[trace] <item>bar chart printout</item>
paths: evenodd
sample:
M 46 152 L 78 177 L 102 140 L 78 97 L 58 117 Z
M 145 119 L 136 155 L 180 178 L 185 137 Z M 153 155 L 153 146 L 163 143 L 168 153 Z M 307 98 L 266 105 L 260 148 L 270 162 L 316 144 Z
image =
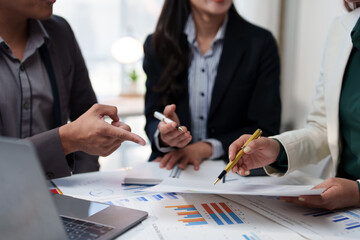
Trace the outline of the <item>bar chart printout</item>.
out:
M 336 211 L 324 210 L 319 210 L 315 211 L 310 211 L 302 215 L 315 218 L 326 216 L 328 216 L 330 220 L 343 230 L 347 231 L 355 229 L 360 229 L 360 214 L 359 216 L 360 211 L 358 210 L 354 210 L 352 211 L 346 210 L 342 213 L 334 212 Z
M 240 224 L 244 223 L 237 214 L 234 213 L 228 205 L 224 202 L 220 202 L 216 203 L 215 202 L 211 203 L 201 203 L 197 209 L 195 205 L 166 206 L 164 208 L 171 208 L 175 211 L 177 215 L 183 217 L 177 221 L 184 222 L 186 226 L 201 225 L 209 224 L 213 219 L 214 224 L 221 226 L 222 225 L 229 225 Z
M 194 205 L 181 205 L 177 206 L 165 206 L 165 208 L 173 208 L 176 212 L 179 217 L 182 217 L 178 221 L 185 223 L 185 226 L 204 225 L 208 224 L 206 220 L 205 220 L 197 209 Z
M 351 208 L 343 210 L 339 209 L 337 210 L 311 209 L 288 203 L 281 202 L 278 198 L 274 198 L 259 196 L 240 196 L 230 195 L 226 197 L 236 202 L 240 202 L 245 206 L 296 232 L 309 239 L 323 239 L 327 240 L 334 239 L 360 239 L 360 208 Z
M 226 203 L 222 202 L 219 203 L 209 203 L 211 204 L 204 203 L 200 205 L 204 208 L 204 209 L 216 223 L 217 225 L 221 225 L 230 224 L 228 225 L 235 224 L 240 224 L 244 222 L 230 209 Z

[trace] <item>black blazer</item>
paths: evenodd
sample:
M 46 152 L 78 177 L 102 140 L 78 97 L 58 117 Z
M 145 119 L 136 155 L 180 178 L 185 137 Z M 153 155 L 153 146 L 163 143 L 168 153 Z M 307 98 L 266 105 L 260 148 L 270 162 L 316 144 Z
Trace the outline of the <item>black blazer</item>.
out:
M 229 18 L 223 43 L 223 51 L 221 55 L 211 101 L 207 125 L 207 137 L 217 139 L 222 143 L 225 155 L 221 159 L 227 159 L 229 145 L 243 134 L 251 134 L 258 128 L 262 129 L 264 137 L 279 133 L 281 116 L 280 85 L 280 63 L 277 46 L 275 40 L 270 32 L 247 22 L 235 12 L 229 11 Z M 147 75 L 145 103 L 145 111 L 146 121 L 145 130 L 152 146 L 151 160 L 164 154 L 156 149 L 153 136 L 157 128 L 159 121 L 152 116 L 154 111 L 163 111 L 164 106 L 160 106 L 160 94 L 152 90 L 157 83 L 162 72 L 163 67 L 158 60 L 153 47 L 152 34 L 146 38 L 144 46 L 145 55 L 143 65 L 144 70 Z M 183 81 L 185 88 L 184 95 L 174 102 L 177 106 L 176 112 L 182 125 L 186 126 L 191 130 L 191 122 L 188 89 L 188 80 L 186 76 Z

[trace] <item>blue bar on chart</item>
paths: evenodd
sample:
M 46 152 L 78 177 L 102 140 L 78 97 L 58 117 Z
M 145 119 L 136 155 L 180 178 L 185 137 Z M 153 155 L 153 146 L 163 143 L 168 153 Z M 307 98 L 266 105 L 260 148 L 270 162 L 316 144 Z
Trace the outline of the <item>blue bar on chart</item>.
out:
M 209 206 L 208 204 L 204 203 L 205 204 L 201 204 L 201 205 L 214 221 L 219 225 L 224 225 L 224 224 L 220 219 Z
M 235 222 L 239 224 L 244 223 L 229 207 L 223 202 L 222 202 L 220 203 L 219 203 L 223 208 L 235 221 Z
M 326 210 L 316 210 L 318 211 L 313 211 L 303 214 L 304 216 L 308 216 L 310 215 L 314 217 L 318 217 L 327 215 L 335 213 L 334 211 Z
M 227 224 L 234 224 L 229 218 L 220 208 L 216 203 L 211 203 L 210 205 L 214 208 L 217 213 L 224 219 Z
M 245 240 L 259 240 L 260 239 L 256 234 L 252 232 L 251 234 L 252 236 L 244 234 L 242 235 Z
M 136 199 L 139 201 L 148 201 L 147 198 L 143 197 L 137 197 Z
M 168 197 L 170 199 L 180 199 L 178 198 L 176 193 L 165 193 L 164 195 Z
M 145 192 L 141 190 L 143 190 L 153 185 L 142 185 L 126 184 L 122 184 L 123 190 L 126 191 L 134 191 L 134 193 L 136 193 Z
M 349 218 L 342 215 L 338 215 L 340 216 L 334 216 L 333 219 L 334 219 L 333 222 L 338 222 L 348 220 Z

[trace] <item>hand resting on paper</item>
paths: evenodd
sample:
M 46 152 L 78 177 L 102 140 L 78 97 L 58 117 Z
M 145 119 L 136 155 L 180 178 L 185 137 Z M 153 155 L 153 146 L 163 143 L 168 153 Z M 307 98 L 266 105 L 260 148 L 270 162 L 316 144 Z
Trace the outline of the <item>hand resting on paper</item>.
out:
M 358 186 L 355 180 L 354 181 L 342 178 L 329 178 L 323 182 L 313 188 L 325 188 L 325 191 L 321 195 L 313 196 L 287 197 L 280 197 L 280 200 L 282 200 L 300 205 L 307 207 L 316 208 L 321 208 L 330 210 L 354 206 L 360 206 L 360 199 Z
M 325 191 L 321 195 L 311 196 L 289 197 L 281 197 L 280 199 L 285 201 L 312 208 L 320 208 L 332 210 L 339 208 L 343 208 L 353 206 L 360 206 L 360 195 L 357 183 L 354 181 L 342 178 L 329 178 L 313 188 L 325 188 Z M 241 175 L 247 175 L 247 172 L 252 169 L 265 166 L 275 162 L 280 150 L 280 144 L 275 140 L 270 138 L 262 137 L 261 138 L 251 141 L 244 150 L 245 153 L 232 170 L 233 172 L 237 172 Z M 234 159 L 236 154 L 251 135 L 243 135 L 230 145 L 229 150 L 229 159 L 230 161 Z
M 212 154 L 212 148 L 211 144 L 204 142 L 196 142 L 198 143 L 191 144 L 185 147 L 180 149 L 174 150 L 166 154 L 162 157 L 159 157 L 154 160 L 161 163 L 158 165 L 162 168 L 166 167 L 166 169 L 172 169 L 178 162 L 178 167 L 183 170 L 187 165 L 192 164 L 195 170 L 199 170 L 201 162 L 205 159 L 209 158 Z

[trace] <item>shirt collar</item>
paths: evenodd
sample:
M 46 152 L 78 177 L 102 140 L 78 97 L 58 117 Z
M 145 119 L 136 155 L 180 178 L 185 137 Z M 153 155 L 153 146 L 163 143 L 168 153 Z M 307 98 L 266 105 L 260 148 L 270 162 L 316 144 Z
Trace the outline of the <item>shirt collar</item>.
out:
M 45 43 L 46 45 L 50 44 L 50 38 L 46 30 L 41 22 L 42 21 L 30 19 L 28 22 L 29 33 L 30 33 L 28 40 L 26 44 L 23 61 L 30 56 L 39 48 Z M 6 50 L 6 51 L 10 51 L 10 47 L 9 46 L 1 36 L 0 37 L 0 46 Z
M 188 17 L 187 22 L 185 26 L 184 32 L 187 36 L 187 39 L 190 45 L 196 45 L 196 30 L 195 25 L 192 14 L 191 13 Z M 224 39 L 226 26 L 228 21 L 228 14 L 227 14 L 223 23 L 220 27 L 213 41 L 212 45 L 216 42 Z

